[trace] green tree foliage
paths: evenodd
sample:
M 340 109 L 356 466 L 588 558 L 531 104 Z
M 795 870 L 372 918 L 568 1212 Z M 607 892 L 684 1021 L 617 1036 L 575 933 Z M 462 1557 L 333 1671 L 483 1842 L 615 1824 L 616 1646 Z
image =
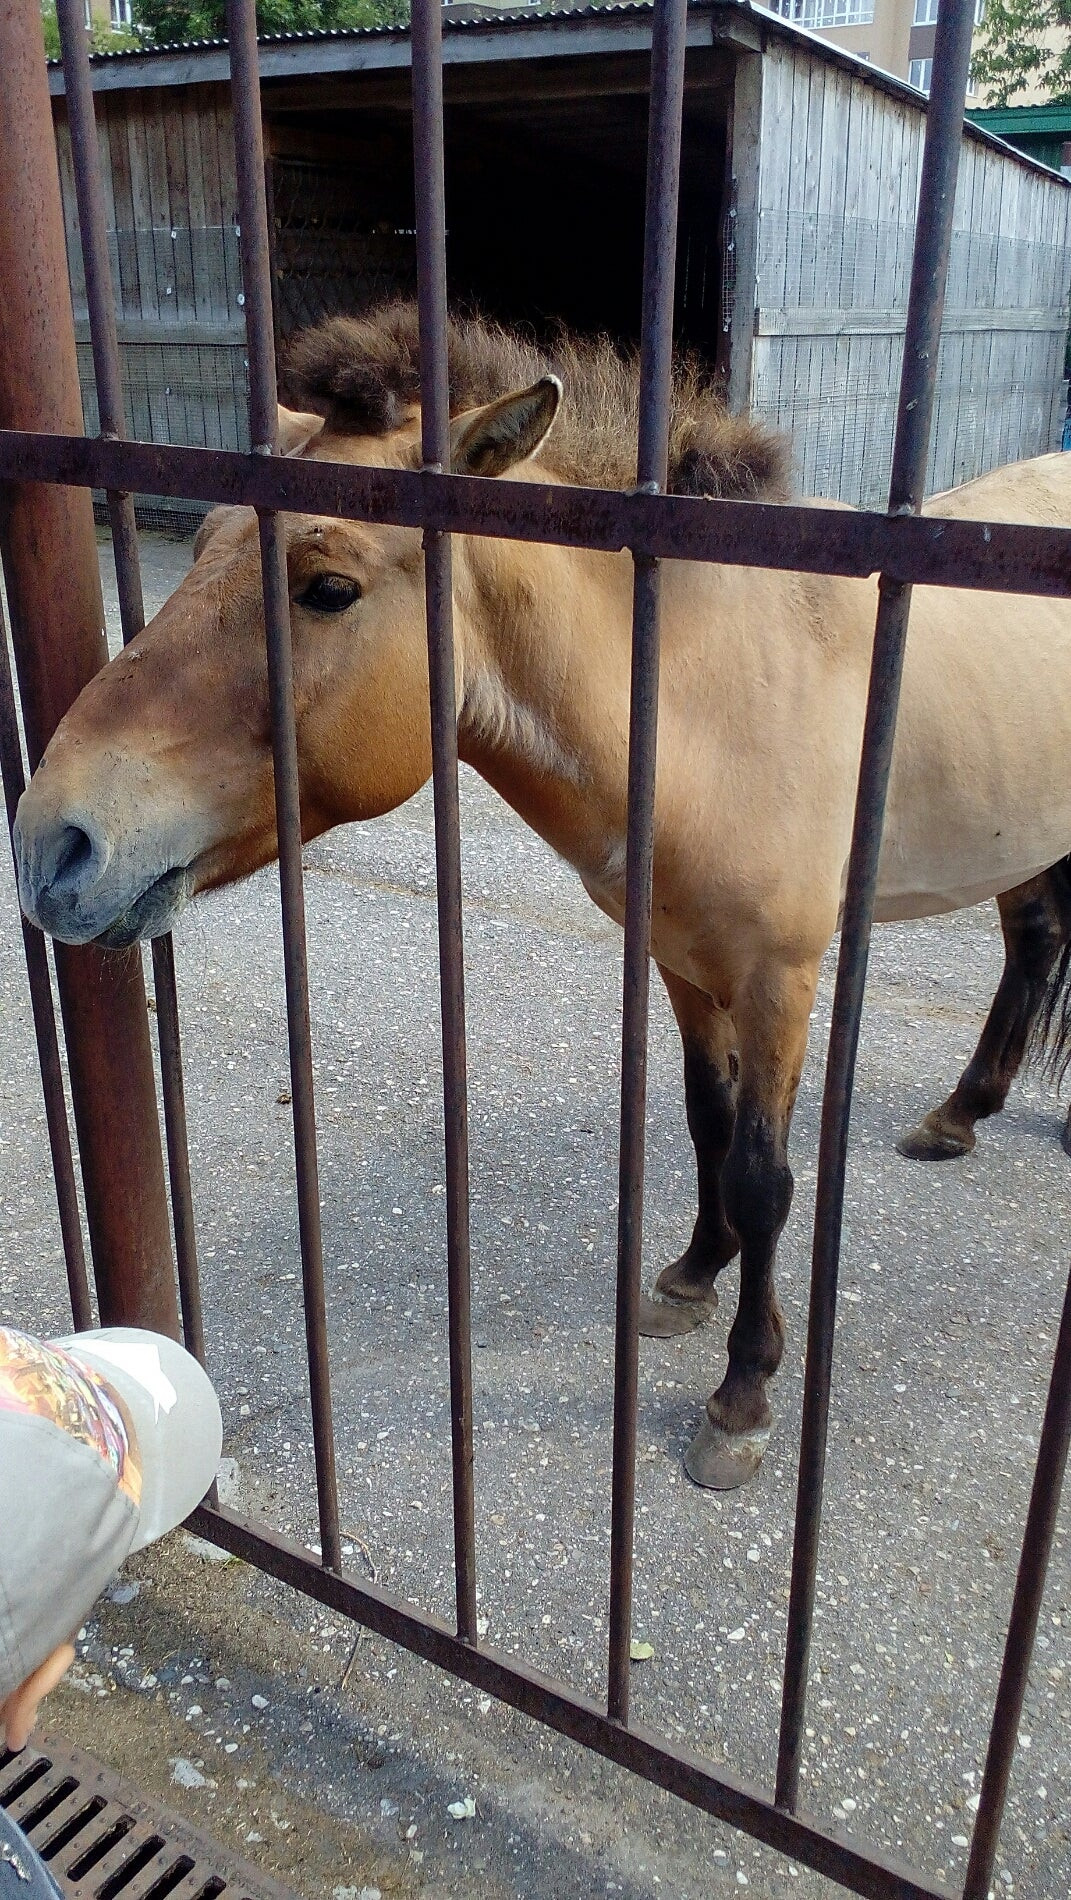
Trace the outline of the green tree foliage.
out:
M 409 0 L 258 0 L 256 11 L 259 29 L 266 34 L 408 23 Z M 134 0 L 134 21 L 145 39 L 160 45 L 203 39 L 216 39 L 226 37 L 225 0 Z
M 89 34 L 90 50 L 96 53 L 124 51 L 141 46 L 144 41 L 136 34 L 129 31 L 113 31 L 95 22 Z M 43 5 L 42 12 L 46 57 L 50 59 L 58 59 L 62 56 L 55 0 L 50 0 L 49 4 Z
M 1039 90 L 1053 103 L 1071 99 L 1071 0 L 988 0 L 983 21 L 975 40 L 971 69 L 987 105 L 1001 107 L 1016 103 L 1016 95 L 1025 90 Z

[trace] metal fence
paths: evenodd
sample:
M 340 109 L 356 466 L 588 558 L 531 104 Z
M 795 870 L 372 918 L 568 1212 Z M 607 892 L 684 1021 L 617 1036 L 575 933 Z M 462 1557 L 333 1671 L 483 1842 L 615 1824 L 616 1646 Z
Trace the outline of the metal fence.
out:
M 258 511 L 271 695 L 300 1235 L 322 1555 L 318 1557 L 208 1500 L 196 1528 L 244 1560 L 860 1894 L 912 1900 L 948 1891 L 924 1873 L 906 1869 L 799 1811 L 799 1774 L 825 1467 L 847 1136 L 884 809 L 912 584 L 1071 595 L 1071 531 L 921 519 L 974 0 L 941 0 L 893 463 L 887 514 L 697 501 L 665 495 L 686 0 L 655 0 L 636 489 L 628 493 L 483 481 L 450 476 L 440 0 L 413 0 L 414 106 L 423 468 L 416 473 L 281 460 L 273 456 L 277 420 L 268 229 L 254 0 L 228 0 L 253 454 L 127 443 L 81 0 L 59 0 L 102 434 L 92 441 L 55 424 L 0 432 L 6 561 L 24 617 L 32 583 L 15 529 L 17 508 L 59 507 L 57 484 L 108 491 L 125 638 L 144 623 L 131 495 L 136 491 L 246 504 Z M 882 578 L 824 1094 L 802 1435 L 776 1782 L 750 1785 L 629 1720 L 629 1650 L 635 1513 L 638 1312 L 661 561 L 664 557 Z M 633 553 L 635 566 L 622 1049 L 619 1229 L 606 1701 L 596 1703 L 478 1639 L 470 1360 L 469 1216 L 457 737 L 451 628 L 451 532 L 511 537 Z M 324 1296 L 285 545 L 278 509 L 295 509 L 424 528 L 435 795 L 446 1133 L 446 1205 L 456 1618 L 451 1626 L 347 1573 L 340 1538 Z M 988 1892 L 1071 1431 L 1071 1286 L 1066 1296 L 962 1900 L 983 1900 Z M 172 1205 L 185 1339 L 203 1354 L 173 963 L 170 939 L 153 944 Z M 27 930 L 27 948 L 76 1320 L 89 1311 L 44 949 Z M 59 960 L 84 1166 L 93 1117 L 79 1091 L 97 1044 L 79 1035 L 74 966 Z M 28 661 L 22 687 L 31 765 L 63 705 L 52 704 Z M 20 788 L 21 758 L 9 680 L 0 675 L 0 739 L 9 812 Z M 167 1322 L 167 1288 L 136 1288 L 138 1312 Z M 106 1184 L 129 1161 L 97 1159 Z M 0 133 L 0 193 L 11 189 Z

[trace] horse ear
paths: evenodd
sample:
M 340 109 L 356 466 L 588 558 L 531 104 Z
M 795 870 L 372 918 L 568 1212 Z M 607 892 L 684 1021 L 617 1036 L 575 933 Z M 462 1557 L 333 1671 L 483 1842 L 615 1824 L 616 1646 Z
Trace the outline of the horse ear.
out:
M 212 509 L 203 520 L 196 533 L 193 545 L 193 558 L 195 563 L 217 533 L 237 515 L 248 512 L 234 505 L 224 504 Z
M 278 453 L 284 456 L 299 456 L 325 428 L 325 418 L 317 414 L 297 412 L 289 409 L 280 403 L 278 407 Z
M 451 423 L 451 467 L 454 473 L 483 476 L 498 476 L 534 454 L 545 439 L 555 419 L 563 390 L 557 377 L 548 375 L 526 390 L 514 392 L 476 410 L 466 411 Z

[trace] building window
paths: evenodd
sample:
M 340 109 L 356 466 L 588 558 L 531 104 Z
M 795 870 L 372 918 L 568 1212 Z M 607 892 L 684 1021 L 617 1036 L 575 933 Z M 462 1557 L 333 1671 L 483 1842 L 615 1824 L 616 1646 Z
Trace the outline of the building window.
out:
M 933 58 L 913 59 L 909 62 L 908 80 L 909 85 L 924 93 L 928 93 L 931 87 Z
M 110 9 L 111 25 L 114 30 L 130 30 L 132 26 L 132 0 L 110 0 Z
M 782 17 L 811 30 L 873 24 L 875 0 L 772 0 L 771 9 Z
M 86 29 L 89 30 L 92 25 L 92 0 L 84 0 L 84 20 Z
M 914 26 L 929 26 L 937 24 L 938 0 L 915 0 L 913 22 Z M 976 25 L 982 25 L 985 16 L 986 0 L 974 0 L 974 20 Z

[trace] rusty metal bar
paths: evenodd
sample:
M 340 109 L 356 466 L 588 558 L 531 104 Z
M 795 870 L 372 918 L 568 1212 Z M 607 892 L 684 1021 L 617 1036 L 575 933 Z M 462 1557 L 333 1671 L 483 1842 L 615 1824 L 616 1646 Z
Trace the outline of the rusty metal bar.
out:
M 329 1572 L 309 1559 L 308 1553 L 279 1535 L 221 1509 L 200 1506 L 188 1521 L 189 1528 L 308 1596 L 563 1735 L 870 1900 L 953 1900 L 946 1885 L 918 1874 L 890 1856 L 809 1819 L 782 1812 L 757 1787 L 690 1752 L 671 1748 L 657 1733 L 639 1724 L 626 1726 L 612 1720 L 599 1705 L 552 1678 L 485 1647 L 469 1645 L 440 1619 L 423 1614 L 366 1581 Z
M 990 1886 L 1058 1514 L 1071 1439 L 1071 1282 L 1068 1278 L 1015 1588 L 962 1900 L 986 1900 Z
M 341 1565 L 341 1553 L 325 1295 L 303 882 L 299 771 L 293 695 L 293 667 L 285 530 L 271 502 L 258 511 L 271 713 L 287 1009 L 302 1274 L 322 1561 L 333 1570 Z M 250 380 L 250 424 L 254 456 L 273 459 L 277 432 L 277 398 L 272 313 L 270 258 L 264 190 L 264 156 L 254 7 L 251 0 L 228 0 L 227 11 Z
M 123 440 L 127 433 L 107 235 L 107 223 L 82 0 L 57 0 L 57 14 L 63 54 L 68 114 L 101 436 L 109 440 Z M 153 941 L 152 953 L 171 1208 L 184 1336 L 188 1348 L 204 1361 L 204 1336 L 197 1263 L 195 1221 L 190 1173 L 175 965 L 171 937 Z M 108 489 L 107 498 L 124 645 L 134 638 L 146 625 L 133 495 L 127 490 Z
M 620 1724 L 628 1721 L 635 1508 L 635 1447 L 638 1392 L 638 1326 L 641 1286 L 647 1051 L 660 625 L 660 570 L 656 557 L 635 556 L 629 745 L 622 1035 L 621 1109 L 608 1650 L 608 1715 Z M 688 0 L 656 0 L 653 27 L 646 191 L 637 466 L 637 488 L 651 497 L 666 488 L 671 394 L 676 245 Z
M 152 953 L 166 1141 L 184 1345 L 204 1366 L 207 1362 L 198 1262 L 189 1151 L 173 940 L 170 933 L 153 940 Z
M 827 1441 L 846 1165 L 852 1093 L 882 835 L 911 598 L 910 585 L 883 575 L 881 581 L 827 1061 L 819 1154 L 801 1446 L 776 1785 L 777 1805 L 792 1812 L 798 1799 Z M 933 64 L 934 85 L 929 102 L 890 491 L 890 515 L 918 515 L 924 492 L 974 14 L 972 0 L 940 0 Z
M 103 951 L 91 945 L 78 949 L 57 945 L 55 955 L 94 1269 L 103 1321 L 140 1323 L 173 1333 L 178 1325 L 162 1159 L 140 951 Z M 82 420 L 59 187 L 39 9 L 35 0 L 10 0 L 0 15 L 0 279 L 0 423 L 78 435 Z M 60 717 L 106 657 L 95 535 L 89 496 L 56 487 L 45 491 L 8 484 L 0 493 L 0 534 L 31 769 L 35 767 Z
M 476 1569 L 473 1453 L 467 1079 L 457 729 L 454 664 L 451 545 L 447 535 L 426 526 L 424 536 L 425 582 L 433 770 L 443 1067 L 449 1347 L 456 1617 L 459 1640 L 476 1642 Z M 450 466 L 441 0 L 412 0 L 412 69 L 423 470 L 440 474 Z
M 655 557 L 859 577 L 877 573 L 906 582 L 1036 596 L 1071 597 L 1071 528 L 946 519 L 811 506 L 722 501 L 482 479 L 289 458 L 268 458 L 230 451 L 102 441 L 73 435 L 0 430 L 0 480 L 133 490 L 195 500 L 282 509 L 373 522 L 615 551 L 625 548 Z
M 81 1224 L 46 945 L 43 935 L 22 918 L 21 922 L 28 981 L 67 1280 L 75 1330 L 85 1330 L 93 1323 Z M 17 804 L 26 783 L 8 651 L 6 623 L 0 610 L 0 762 L 9 832 L 13 825 Z

